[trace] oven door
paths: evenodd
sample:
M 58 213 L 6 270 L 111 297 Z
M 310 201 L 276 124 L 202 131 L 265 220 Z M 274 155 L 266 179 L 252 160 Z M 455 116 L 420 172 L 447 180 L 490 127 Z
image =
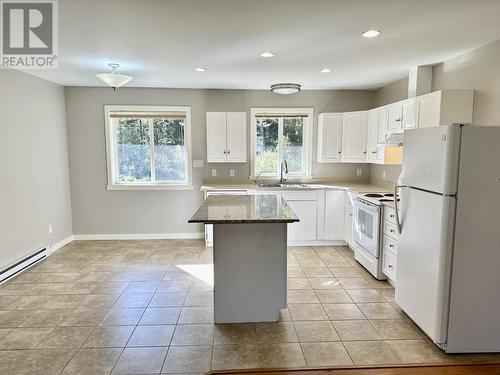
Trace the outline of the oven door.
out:
M 369 253 L 376 258 L 379 258 L 379 246 L 380 224 L 380 207 L 372 203 L 366 201 L 358 197 L 355 202 L 355 242 Z

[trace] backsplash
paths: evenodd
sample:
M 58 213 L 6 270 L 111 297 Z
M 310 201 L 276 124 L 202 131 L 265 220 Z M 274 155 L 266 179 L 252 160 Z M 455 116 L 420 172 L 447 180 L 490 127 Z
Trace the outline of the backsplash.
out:
M 401 175 L 402 165 L 372 165 L 370 173 L 370 181 L 373 183 L 388 183 L 393 185 L 397 183 L 400 173 Z M 383 175 L 385 171 L 385 176 Z
M 336 163 L 313 163 L 312 173 L 313 180 L 319 179 L 326 180 L 346 180 L 360 182 L 368 182 L 370 178 L 370 164 Z M 249 163 L 237 163 L 233 164 L 225 163 L 206 163 L 203 168 L 203 183 L 248 183 L 251 173 Z M 361 176 L 357 176 L 357 169 L 361 169 Z M 212 169 L 216 170 L 216 176 L 212 176 Z M 231 170 L 234 170 L 234 176 L 230 175 Z M 291 176 L 289 180 L 295 180 Z

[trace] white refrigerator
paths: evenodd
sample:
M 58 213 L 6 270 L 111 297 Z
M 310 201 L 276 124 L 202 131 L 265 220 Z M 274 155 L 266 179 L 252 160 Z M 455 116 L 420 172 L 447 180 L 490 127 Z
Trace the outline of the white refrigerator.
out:
M 489 127 L 452 125 L 425 129 L 405 130 L 403 165 L 401 183 L 396 189 L 400 194 L 398 222 L 401 236 L 398 244 L 395 299 L 397 303 L 412 320 L 440 347 L 449 353 L 500 352 L 500 127 Z

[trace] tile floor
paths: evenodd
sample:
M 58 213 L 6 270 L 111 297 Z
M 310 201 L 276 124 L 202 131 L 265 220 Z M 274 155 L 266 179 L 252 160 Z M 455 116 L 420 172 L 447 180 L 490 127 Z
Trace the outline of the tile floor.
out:
M 0 286 L 0 374 L 127 374 L 202 373 L 212 369 L 303 367 L 440 362 L 471 360 L 499 360 L 495 355 L 447 356 L 432 345 L 401 311 L 393 300 L 394 290 L 388 283 L 375 280 L 354 261 L 352 252 L 346 247 L 291 247 L 288 256 L 288 309 L 282 311 L 281 321 L 276 323 L 221 325 L 213 325 L 213 292 L 209 281 L 212 253 L 198 240 L 159 240 L 155 241 L 98 241 L 74 242 L 61 249 L 32 269 Z

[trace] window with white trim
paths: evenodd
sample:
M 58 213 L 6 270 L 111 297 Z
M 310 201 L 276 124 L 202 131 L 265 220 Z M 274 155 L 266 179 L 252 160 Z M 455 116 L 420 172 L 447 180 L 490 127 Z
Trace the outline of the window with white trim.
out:
M 187 187 L 191 182 L 191 173 L 190 162 L 191 158 L 190 135 L 190 107 L 150 106 L 105 106 L 107 147 L 108 169 L 108 189 L 164 188 Z
M 313 108 L 251 108 L 252 156 L 252 170 L 253 176 L 270 177 L 278 177 L 280 173 L 280 166 L 283 161 L 287 161 L 288 169 L 288 176 L 297 177 L 310 177 L 311 171 Z

